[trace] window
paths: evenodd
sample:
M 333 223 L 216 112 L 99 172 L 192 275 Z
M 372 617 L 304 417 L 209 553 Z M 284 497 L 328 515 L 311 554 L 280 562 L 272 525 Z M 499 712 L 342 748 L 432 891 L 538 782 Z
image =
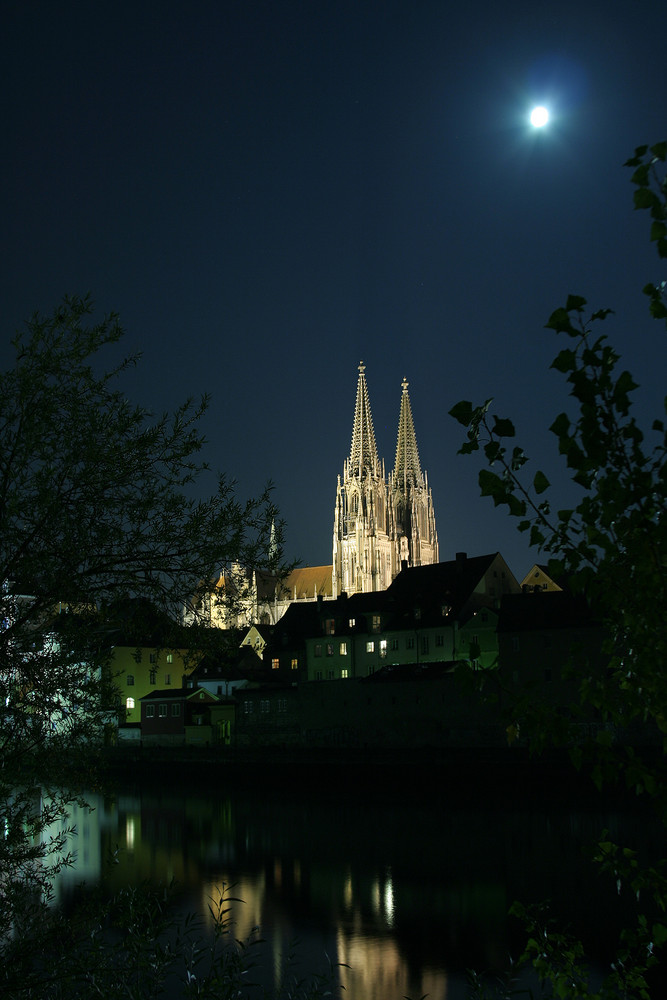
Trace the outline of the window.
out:
M 168 663 L 172 663 L 173 661 L 173 655 L 172 653 L 168 653 L 166 657 L 167 664 Z
M 327 675 L 330 680 L 334 679 L 334 672 L 333 670 L 329 670 Z
M 399 646 L 399 642 L 398 638 L 392 638 L 390 641 L 390 647 L 392 651 L 394 651 L 398 650 Z
M 428 654 L 429 650 L 429 636 L 421 636 L 421 654 Z
M 157 673 L 155 669 L 151 669 L 149 673 L 149 680 L 151 685 L 155 685 L 157 682 L 156 677 Z
M 267 698 L 266 700 L 260 700 L 260 713 L 268 714 L 270 710 L 270 702 Z
M 244 711 L 246 715 L 249 715 L 253 713 L 253 703 L 249 701 L 244 702 Z
M 135 705 L 135 701 L 133 697 L 128 697 L 126 700 L 126 709 L 130 710 L 134 709 Z
M 171 716 L 176 717 L 180 716 L 181 712 L 181 705 L 177 703 L 171 705 Z
M 450 614 L 451 610 L 451 606 L 447 604 L 443 604 L 441 607 L 441 613 L 443 617 L 447 617 Z
M 369 653 L 373 653 L 375 650 L 375 644 L 373 640 L 368 640 L 366 643 L 366 652 Z
M 137 648 L 133 653 L 133 657 L 136 663 L 141 663 L 142 659 L 142 653 L 141 649 Z
M 346 656 L 347 654 L 347 643 L 343 641 L 342 643 L 341 641 L 339 648 L 339 652 L 341 656 Z
M 165 685 L 170 685 L 171 683 L 171 677 L 170 673 L 165 673 L 164 677 L 164 681 Z
M 382 658 L 386 657 L 387 653 L 387 640 L 382 639 L 384 640 L 380 640 L 379 647 L 379 651 L 381 659 Z
M 348 626 L 351 628 L 355 627 L 356 621 L 357 620 L 353 617 L 348 619 Z
M 414 648 L 414 641 L 415 641 L 413 637 L 406 637 L 405 643 L 405 647 L 408 651 L 409 650 Z
M 335 634 L 335 619 L 327 619 L 325 622 L 325 634 L 330 635 Z
M 320 643 L 316 643 L 315 646 L 314 653 L 315 657 L 321 657 L 322 655 L 322 644 Z
M 128 674 L 126 678 L 126 682 L 127 686 L 133 686 L 135 682 L 134 677 L 134 675 L 130 674 Z
M 348 669 L 344 667 L 341 671 L 341 676 L 342 678 L 346 678 L 349 676 Z
M 153 652 L 149 654 L 149 660 L 151 664 L 156 664 L 158 659 L 157 653 Z
M 381 627 L 381 619 L 380 615 L 372 615 L 372 632 L 379 632 Z
M 321 670 L 317 671 L 315 676 L 316 680 L 320 681 L 323 679 L 323 675 Z
M 294 670 L 298 669 L 298 657 L 297 659 L 296 657 L 291 659 L 291 669 Z
M 333 656 L 334 654 L 334 647 L 333 643 L 327 643 L 326 653 L 327 657 Z
M 438 647 L 443 647 L 444 645 L 444 636 L 441 634 L 436 634 L 435 639 L 435 646 Z
M 416 607 L 415 609 L 414 607 L 414 617 L 417 621 L 421 619 L 421 609 L 420 607 Z
M 277 705 L 278 709 L 278 712 L 283 713 L 287 711 L 287 699 L 278 699 Z
M 153 718 L 155 715 L 155 706 L 153 705 L 147 705 L 146 708 L 145 713 L 147 718 Z
M 271 663 L 271 668 L 275 670 L 279 669 L 280 664 L 279 659 L 280 658 L 272 658 Z
M 166 718 L 167 714 L 167 705 L 165 704 L 160 704 L 159 707 L 158 714 L 160 718 Z

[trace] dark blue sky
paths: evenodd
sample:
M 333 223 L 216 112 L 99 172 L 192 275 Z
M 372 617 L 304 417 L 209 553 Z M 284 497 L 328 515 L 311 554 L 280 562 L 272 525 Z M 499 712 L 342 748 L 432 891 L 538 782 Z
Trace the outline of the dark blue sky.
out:
M 648 240 L 649 219 L 633 210 L 629 171 L 621 166 L 638 144 L 667 138 L 667 5 L 652 2 L 500 3 L 386 2 L 152 2 L 40 3 L 24 0 L 5 5 L 0 40 L 2 87 L 2 230 L 0 278 L 5 328 L 1 358 L 12 333 L 35 309 L 49 311 L 67 293 L 91 293 L 101 311 L 118 310 L 127 329 L 127 349 L 143 351 L 143 361 L 127 390 L 158 412 L 204 390 L 214 395 L 206 426 L 210 462 L 238 480 L 241 494 L 256 492 L 271 478 L 287 525 L 288 554 L 308 564 L 329 563 L 336 478 L 349 451 L 358 363 L 364 359 L 379 451 L 393 465 L 402 378 L 408 377 L 421 459 L 432 486 L 442 558 L 500 550 L 520 578 L 538 557 L 504 514 L 478 497 L 476 462 L 456 456 L 462 430 L 446 413 L 457 400 L 496 397 L 499 413 L 513 417 L 528 454 L 556 481 L 559 465 L 548 426 L 566 403 L 562 381 L 548 366 L 559 344 L 542 326 L 571 291 L 617 311 L 607 330 L 638 380 L 641 411 L 656 416 L 665 390 L 665 330 L 649 320 L 641 287 L 665 274 Z M 553 121 L 539 133 L 527 125 L 530 106 L 549 103 Z

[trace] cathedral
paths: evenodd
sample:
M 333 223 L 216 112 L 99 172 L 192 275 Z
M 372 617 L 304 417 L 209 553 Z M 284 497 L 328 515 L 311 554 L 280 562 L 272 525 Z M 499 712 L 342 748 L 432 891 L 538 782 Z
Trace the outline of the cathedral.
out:
M 403 379 L 394 469 L 388 477 L 378 456 L 365 374 L 365 365 L 361 362 L 359 371 L 350 456 L 344 460 L 342 477 L 338 476 L 334 515 L 332 565 L 299 567 L 280 580 L 252 569 L 235 566 L 213 583 L 210 594 L 198 597 L 198 614 L 203 615 L 210 625 L 222 628 L 243 627 L 253 624 L 275 624 L 292 603 L 333 599 L 345 592 L 349 595 L 387 589 L 404 564 L 412 568 L 439 562 L 437 535 L 432 497 L 427 478 L 421 469 L 407 381 Z M 228 588 L 237 596 L 233 614 L 223 596 Z
M 359 371 L 350 456 L 344 462 L 342 478 L 338 475 L 333 537 L 332 596 L 386 589 L 403 566 L 420 566 L 438 562 L 438 544 L 433 503 L 427 478 L 421 469 L 407 381 L 403 380 L 394 468 L 390 475 L 386 476 L 384 463 L 378 457 L 364 366 L 362 361 Z

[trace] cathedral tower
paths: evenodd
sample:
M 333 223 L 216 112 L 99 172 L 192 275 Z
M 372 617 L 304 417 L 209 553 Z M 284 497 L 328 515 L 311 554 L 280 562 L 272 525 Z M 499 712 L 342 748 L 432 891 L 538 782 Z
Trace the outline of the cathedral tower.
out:
M 438 544 L 432 496 L 426 475 L 422 474 L 408 389 L 408 381 L 403 378 L 395 463 L 390 482 L 390 499 L 396 531 L 396 553 L 398 561 L 396 572 L 400 570 L 402 561 L 406 561 L 410 567 L 438 563 Z
M 384 465 L 378 458 L 364 366 L 360 362 L 350 456 L 344 463 L 342 482 L 339 474 L 334 517 L 332 581 L 334 598 L 344 591 L 349 594 L 386 589 L 394 575 L 393 545 L 394 527 L 391 522 Z
M 350 456 L 344 463 L 342 479 L 338 475 L 333 538 L 332 595 L 336 597 L 343 592 L 350 594 L 386 589 L 400 570 L 404 561 L 412 567 L 438 562 L 438 545 L 431 491 L 421 470 L 407 382 L 403 381 L 395 464 L 391 477 L 387 480 L 383 463 L 378 457 L 363 361 L 359 371 Z

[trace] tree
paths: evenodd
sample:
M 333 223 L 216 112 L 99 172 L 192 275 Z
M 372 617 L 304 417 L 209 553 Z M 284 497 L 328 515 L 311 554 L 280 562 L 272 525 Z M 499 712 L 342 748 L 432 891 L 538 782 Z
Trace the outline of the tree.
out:
M 529 482 L 524 479 L 527 455 L 512 443 L 516 431 L 511 421 L 491 414 L 491 399 L 478 406 L 464 400 L 449 412 L 467 428 L 467 438 L 459 451 L 465 455 L 481 449 L 489 466 L 478 473 L 481 492 L 518 519 L 518 530 L 528 532 L 531 544 L 550 556 L 550 574 L 566 577 L 573 591 L 584 594 L 607 632 L 604 673 L 576 666 L 580 714 L 590 719 L 592 713 L 603 723 L 592 746 L 575 746 L 570 752 L 577 768 L 586 762 L 598 787 L 622 776 L 627 787 L 651 798 L 662 820 L 667 819 L 667 784 L 663 761 L 667 743 L 667 436 L 662 416 L 653 422 L 649 436 L 641 430 L 632 413 L 632 393 L 637 387 L 628 370 L 618 371 L 619 356 L 599 329 L 612 310 L 603 309 L 586 316 L 586 299 L 574 294 L 550 316 L 547 328 L 569 339 L 551 365 L 566 377 L 578 415 L 574 420 L 563 411 L 550 426 L 581 498 L 575 506 L 559 510 L 551 499 L 552 488 L 545 474 L 538 470 Z M 528 920 L 531 936 L 526 952 L 558 997 L 620 996 L 649 997 L 646 975 L 667 939 L 667 925 L 659 918 L 667 906 L 666 861 L 657 868 L 642 870 L 632 849 L 622 849 L 603 836 L 597 854 L 598 863 L 638 900 L 635 926 L 624 931 L 619 946 L 619 959 L 598 994 L 589 989 L 581 945 L 548 934 L 534 911 L 517 910 Z M 633 169 L 634 208 L 650 211 L 651 237 L 661 258 L 667 258 L 667 141 L 638 148 L 626 165 Z M 539 732 L 529 702 L 515 703 L 512 711 L 535 748 L 541 749 L 545 738 L 565 739 L 561 720 L 552 717 L 550 725 Z M 659 321 L 667 320 L 667 282 L 645 285 L 651 316 Z M 655 752 L 640 751 L 631 733 L 652 734 Z M 647 896 L 659 917 L 648 917 Z
M 28 955 L 56 870 L 67 861 L 67 804 L 76 786 L 78 766 L 88 766 L 116 709 L 116 694 L 107 670 L 110 635 L 117 610 L 131 601 L 177 621 L 191 596 L 233 563 L 276 572 L 281 555 L 281 526 L 268 488 L 260 497 L 240 502 L 231 481 L 220 475 L 212 496 L 202 500 L 198 494 L 209 468 L 200 456 L 205 441 L 197 425 L 208 404 L 207 396 L 156 418 L 126 399 L 118 381 L 138 359 L 129 357 L 100 374 L 104 355 L 123 335 L 117 315 L 92 323 L 92 304 L 88 298 L 66 298 L 50 318 L 35 314 L 15 339 L 16 365 L 0 377 L 0 830 L 0 983 L 20 966 L 18 948 Z M 194 627 L 192 644 L 203 649 L 203 633 Z

